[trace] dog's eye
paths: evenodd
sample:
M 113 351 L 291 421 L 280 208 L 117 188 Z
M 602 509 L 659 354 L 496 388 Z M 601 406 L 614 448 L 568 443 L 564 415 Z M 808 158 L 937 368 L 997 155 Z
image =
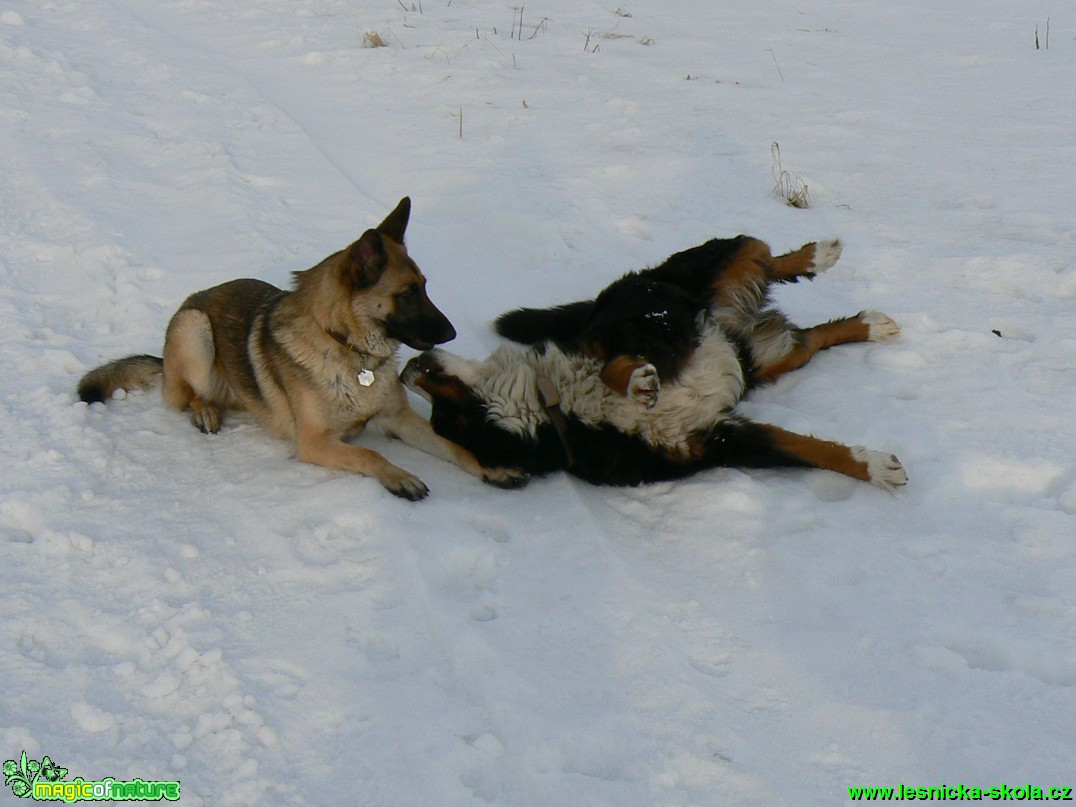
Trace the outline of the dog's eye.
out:
M 419 293 L 417 287 L 409 287 L 397 295 L 397 300 L 400 302 L 407 302 L 411 301 L 417 297 Z

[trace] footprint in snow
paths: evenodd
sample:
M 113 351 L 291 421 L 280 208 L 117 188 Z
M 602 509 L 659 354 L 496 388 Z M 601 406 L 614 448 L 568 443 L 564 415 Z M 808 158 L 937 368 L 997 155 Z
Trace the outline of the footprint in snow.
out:
M 481 513 L 468 512 L 459 518 L 461 523 L 472 528 L 485 537 L 494 542 L 501 544 L 508 543 L 512 537 L 508 525 L 501 519 Z

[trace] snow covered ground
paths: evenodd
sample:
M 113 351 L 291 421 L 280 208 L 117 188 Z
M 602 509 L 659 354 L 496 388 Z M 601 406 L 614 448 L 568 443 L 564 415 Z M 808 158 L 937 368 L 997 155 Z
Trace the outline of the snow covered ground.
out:
M 809 805 L 846 803 L 848 785 L 1076 785 L 1076 20 L 1061 4 L 1004 0 L 756 2 L 537 0 L 495 0 L 6 0 L 0 8 L 0 552 L 0 759 L 49 756 L 76 776 L 180 780 L 183 805 Z M 245 275 L 279 284 L 349 242 L 408 193 L 415 200 L 408 246 L 430 279 L 430 294 L 460 331 L 453 352 L 484 356 L 496 343 L 486 323 L 504 309 L 587 297 L 614 277 L 712 237 L 751 232 L 781 251 L 837 234 L 847 242 L 842 260 L 819 282 L 781 289 L 780 302 L 802 325 L 877 307 L 902 323 L 899 343 L 836 348 L 745 403 L 746 414 L 790 428 L 898 453 L 912 480 L 897 496 L 827 472 L 717 471 L 675 484 L 607 491 L 555 476 L 513 493 L 484 487 L 455 468 L 373 434 L 361 438 L 429 483 L 431 498 L 415 505 L 392 497 L 375 482 L 298 463 L 248 417 L 232 416 L 220 436 L 204 437 L 151 393 L 89 408 L 75 401 L 76 378 L 94 364 L 132 352 L 159 352 L 166 321 L 188 292 Z M 784 168 L 809 185 L 812 207 L 794 210 L 771 196 L 774 140 Z M 388 47 L 362 48 L 365 33 L 378 33 Z

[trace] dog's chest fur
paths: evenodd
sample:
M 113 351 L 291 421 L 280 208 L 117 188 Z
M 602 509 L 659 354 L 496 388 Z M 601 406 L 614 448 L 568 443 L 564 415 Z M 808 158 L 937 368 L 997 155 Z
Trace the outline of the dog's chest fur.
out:
M 391 388 L 396 386 L 398 374 L 398 362 L 395 356 L 383 362 L 375 361 L 368 368 L 364 362 L 352 362 L 345 366 L 338 366 L 335 373 L 326 377 L 326 386 L 327 398 L 334 411 L 337 421 L 344 424 L 367 420 L 379 411 Z M 359 375 L 365 370 L 373 374 L 372 384 L 364 385 L 359 381 Z
M 610 425 L 625 433 L 639 436 L 651 444 L 685 452 L 687 436 L 697 430 L 709 428 L 728 414 L 745 392 L 744 374 L 735 349 L 715 322 L 709 321 L 702 327 L 698 349 L 675 381 L 663 385 L 657 404 L 651 410 L 609 389 L 600 380 L 601 363 L 576 354 L 566 354 L 551 344 L 530 350 L 504 345 L 484 362 L 461 367 L 449 362 L 445 368 L 466 382 L 487 405 L 490 419 L 506 430 L 533 438 L 541 425 L 550 419 L 538 396 L 537 379 L 542 376 L 552 381 L 561 395 L 560 408 L 565 414 L 591 426 Z
M 344 434 L 360 428 L 382 411 L 399 386 L 397 344 L 383 339 L 361 346 L 381 351 L 382 355 L 362 354 L 349 350 L 325 335 L 323 330 L 304 323 L 295 323 L 283 329 L 278 338 L 289 359 L 299 370 L 290 383 L 309 386 L 314 393 L 310 400 L 317 401 L 321 421 L 337 433 Z M 373 382 L 369 385 L 360 384 L 359 376 L 365 368 L 373 374 Z

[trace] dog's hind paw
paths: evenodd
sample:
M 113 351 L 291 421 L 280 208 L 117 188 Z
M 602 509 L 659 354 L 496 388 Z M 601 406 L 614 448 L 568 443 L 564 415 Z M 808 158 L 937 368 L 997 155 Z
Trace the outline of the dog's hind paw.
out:
M 483 482 L 502 489 L 515 489 L 523 487 L 530 481 L 530 474 L 519 468 L 509 468 L 497 467 L 495 468 L 483 468 L 481 477 Z
M 649 363 L 636 368 L 631 374 L 627 390 L 628 397 L 649 409 L 653 408 L 658 402 L 661 385 L 656 367 Z
M 191 423 L 204 434 L 215 434 L 219 432 L 222 424 L 221 410 L 217 406 L 196 400 L 191 402 Z
M 861 446 L 852 447 L 852 454 L 857 460 L 866 464 L 870 482 L 892 492 L 898 488 L 906 485 L 908 481 L 908 476 L 900 461 L 895 455 L 885 452 L 867 449 Z
M 830 268 L 836 263 L 840 256 L 843 248 L 843 245 L 839 238 L 829 240 L 819 241 L 815 243 L 815 253 L 811 265 L 808 270 L 810 274 L 815 274 L 823 272 Z
M 863 311 L 857 317 L 864 323 L 868 325 L 869 331 L 868 340 L 878 342 L 887 342 L 896 339 L 900 334 L 900 326 L 892 319 L 880 311 Z

